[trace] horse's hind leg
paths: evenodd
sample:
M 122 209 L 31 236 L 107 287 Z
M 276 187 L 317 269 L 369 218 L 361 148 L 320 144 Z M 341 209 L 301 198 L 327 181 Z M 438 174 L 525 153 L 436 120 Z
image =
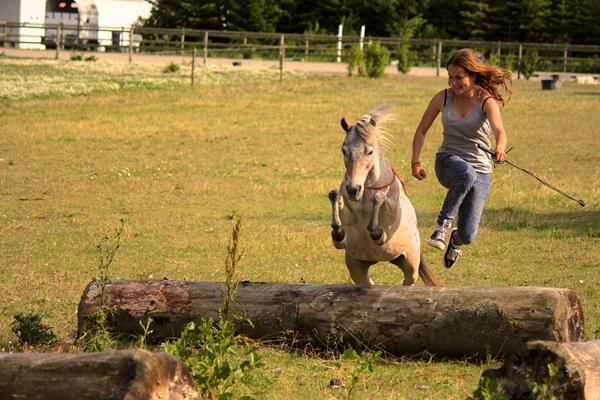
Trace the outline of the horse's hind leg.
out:
M 386 234 L 383 229 L 379 225 L 379 215 L 381 207 L 385 201 L 385 195 L 381 192 L 377 192 L 374 197 L 372 205 L 373 205 L 373 213 L 370 221 L 367 228 L 369 232 L 371 238 L 376 244 L 381 245 L 385 242 L 387 238 Z
M 340 204 L 342 200 L 341 196 L 338 190 L 330 191 L 328 196 L 332 206 L 332 220 L 331 224 L 332 230 L 331 235 L 334 246 L 338 249 L 343 249 L 344 245 L 345 233 L 341 225 L 341 221 L 339 216 Z
M 390 261 L 393 264 L 399 267 L 403 271 L 404 277 L 403 286 L 414 286 L 419 276 L 418 271 L 420 259 L 420 254 L 415 254 L 411 252 L 409 253 L 401 255 L 395 259 Z
M 369 286 L 374 284 L 368 273 L 369 267 L 375 263 L 375 262 L 360 260 L 356 259 L 347 252 L 345 254 L 345 259 L 346 265 L 349 271 L 351 279 L 358 285 L 365 285 Z

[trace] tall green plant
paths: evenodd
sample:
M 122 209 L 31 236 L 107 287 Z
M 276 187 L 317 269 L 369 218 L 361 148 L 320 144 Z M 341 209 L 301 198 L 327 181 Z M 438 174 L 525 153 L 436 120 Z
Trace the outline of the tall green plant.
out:
M 349 49 L 348 56 L 348 76 L 352 76 L 355 69 L 357 69 L 358 76 L 366 76 L 364 52 L 360 48 L 358 45 L 354 45 Z
M 225 283 L 221 290 L 222 302 L 223 306 L 221 311 L 224 319 L 231 317 L 231 312 L 230 308 L 232 303 L 236 301 L 236 292 L 240 281 L 239 264 L 242 258 L 244 251 L 240 245 L 242 222 L 242 216 L 233 215 L 233 221 L 232 232 L 227 247 L 227 253 L 225 263 Z
M 106 294 L 106 288 L 110 281 L 110 267 L 121 244 L 121 240 L 124 230 L 124 220 L 120 218 L 120 225 L 115 230 L 113 236 L 105 235 L 96 247 L 98 254 L 98 276 L 91 278 L 99 290 L 94 299 L 97 303 L 97 307 L 93 312 L 90 318 L 90 323 L 82 333 L 78 340 L 84 351 L 105 351 L 110 349 L 116 347 L 117 341 L 109 329 L 109 321 L 112 311 L 111 301 Z
M 379 43 L 375 43 L 368 46 L 365 52 L 365 69 L 368 77 L 376 78 L 380 77 L 384 75 L 385 68 L 389 65 L 390 58 L 390 54 L 388 49 Z
M 537 50 L 529 53 L 522 59 L 521 68 L 521 72 L 528 81 L 530 78 L 538 68 L 540 60 Z
M 410 45 L 408 41 L 413 38 L 426 22 L 424 18 L 420 15 L 418 15 L 402 23 L 398 28 L 397 36 L 404 41 L 397 47 L 398 62 L 397 68 L 402 73 L 408 73 L 416 60 L 416 56 Z

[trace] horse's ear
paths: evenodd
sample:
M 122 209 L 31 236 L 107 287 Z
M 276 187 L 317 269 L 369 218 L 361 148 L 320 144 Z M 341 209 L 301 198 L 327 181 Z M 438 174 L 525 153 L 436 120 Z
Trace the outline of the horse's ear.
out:
M 342 117 L 340 122 L 342 127 L 346 133 L 347 132 L 349 131 L 349 126 L 347 122 L 344 117 Z

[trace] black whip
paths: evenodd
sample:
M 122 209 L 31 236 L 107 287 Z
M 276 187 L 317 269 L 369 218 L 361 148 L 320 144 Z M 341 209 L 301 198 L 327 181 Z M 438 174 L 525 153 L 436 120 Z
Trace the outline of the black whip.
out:
M 504 162 L 528 174 L 536 179 L 544 185 L 557 192 L 565 197 L 578 203 L 580 206 L 585 207 L 585 204 L 583 200 L 575 198 L 567 194 L 561 190 L 547 182 L 543 180 L 531 172 L 515 164 L 508 160 L 505 160 Z M 495 159 L 495 153 L 489 149 L 477 143 L 478 148 L 489 154 Z

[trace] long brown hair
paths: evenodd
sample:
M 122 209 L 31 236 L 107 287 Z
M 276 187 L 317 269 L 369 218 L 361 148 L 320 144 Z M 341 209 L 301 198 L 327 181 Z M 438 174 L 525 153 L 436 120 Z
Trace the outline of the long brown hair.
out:
M 498 87 L 500 86 L 508 95 L 506 102 L 510 99 L 512 93 L 509 87 L 512 83 L 512 72 L 502 68 L 486 64 L 477 53 L 470 49 L 465 48 L 457 51 L 450 57 L 446 64 L 446 68 L 451 65 L 458 67 L 462 67 L 469 75 L 474 75 L 474 83 L 488 91 L 494 98 L 504 106 L 505 100 L 499 92 Z

